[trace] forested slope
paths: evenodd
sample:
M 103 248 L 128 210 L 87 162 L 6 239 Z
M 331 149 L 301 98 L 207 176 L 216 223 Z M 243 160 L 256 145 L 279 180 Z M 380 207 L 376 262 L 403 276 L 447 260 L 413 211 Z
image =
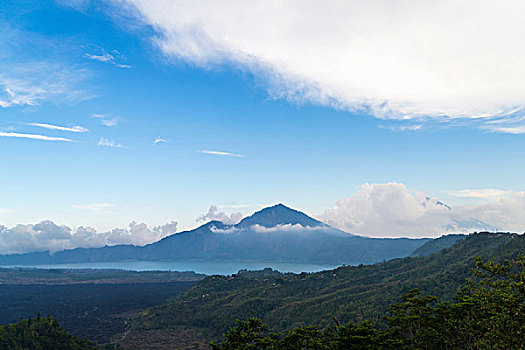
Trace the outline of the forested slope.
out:
M 23 320 L 17 323 L 4 326 L 0 326 L 0 349 L 7 350 L 96 350 L 102 348 L 92 343 L 87 340 L 72 336 L 59 326 L 57 321 L 50 317 L 38 317 L 37 318 Z M 108 349 L 114 347 L 107 347 Z
M 480 233 L 470 235 L 451 247 L 425 257 L 409 257 L 372 265 L 346 266 L 333 270 L 309 274 L 241 274 L 229 277 L 211 276 L 198 283 L 168 304 L 146 310 L 134 321 L 133 328 L 142 330 L 172 328 L 197 330 L 206 337 L 215 338 L 223 333 L 238 319 L 247 319 L 253 316 L 260 318 L 273 330 L 286 330 L 303 323 L 324 326 L 330 324 L 333 317 L 337 317 L 341 322 L 367 320 L 380 321 L 390 305 L 400 300 L 400 296 L 414 288 L 420 289 L 423 294 L 430 294 L 447 299 L 451 298 L 470 275 L 477 257 L 500 260 L 525 252 L 525 240 L 523 235 Z

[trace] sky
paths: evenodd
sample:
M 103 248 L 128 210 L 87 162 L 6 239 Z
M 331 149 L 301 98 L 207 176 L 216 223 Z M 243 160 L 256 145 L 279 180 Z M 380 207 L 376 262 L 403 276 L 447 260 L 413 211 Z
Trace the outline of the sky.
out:
M 282 1 L 278 2 L 133 0 L 1 1 L 0 12 L 0 192 L 0 253 L 122 243 L 146 244 L 176 231 L 191 229 L 214 217 L 233 222 L 266 206 L 282 202 L 348 232 L 377 237 L 431 237 L 450 232 L 489 228 L 525 232 L 525 161 L 525 47 L 522 43 L 525 4 L 520 1 L 366 1 Z

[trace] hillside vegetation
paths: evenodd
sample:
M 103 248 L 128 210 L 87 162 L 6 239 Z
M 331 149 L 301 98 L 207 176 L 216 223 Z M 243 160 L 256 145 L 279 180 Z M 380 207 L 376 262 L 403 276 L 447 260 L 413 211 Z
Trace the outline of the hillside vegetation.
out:
M 509 261 L 499 264 L 478 259 L 474 273 L 478 280 L 467 284 L 461 291 L 456 294 L 453 302 L 438 302 L 438 298 L 431 296 L 421 296 L 418 290 L 413 290 L 403 296 L 403 301 L 392 305 L 385 317 L 386 325 L 382 326 L 373 322 L 350 323 L 343 325 L 336 319 L 331 327 L 321 329 L 315 326 L 301 326 L 284 333 L 269 333 L 267 328 L 260 320 L 253 318 L 244 322 L 240 321 L 226 333 L 223 342 L 211 344 L 212 350 L 295 350 L 299 349 L 324 350 L 382 350 L 401 350 L 488 349 L 492 350 L 523 349 L 525 344 L 525 254 L 516 261 Z
M 424 294 L 430 294 L 450 301 L 471 274 L 471 268 L 475 267 L 477 256 L 500 261 L 507 258 L 514 258 L 525 251 L 525 240 L 523 235 L 480 233 L 470 235 L 463 240 L 459 240 L 451 247 L 425 257 L 411 257 L 393 260 L 373 265 L 345 266 L 332 270 L 309 274 L 303 273 L 298 275 L 273 273 L 257 274 L 240 274 L 227 277 L 221 276 L 211 276 L 199 282 L 167 304 L 146 310 L 133 323 L 134 330 L 189 329 L 195 330 L 208 339 L 216 339 L 227 330 L 238 319 L 260 318 L 272 331 L 288 330 L 303 324 L 313 324 L 322 328 L 330 325 L 334 316 L 342 323 L 364 321 L 381 322 L 390 305 L 400 300 L 400 296 L 417 287 Z
M 17 323 L 4 326 L 0 326 L 0 349 L 7 350 L 97 350 L 102 348 L 92 343 L 87 340 L 72 336 L 59 326 L 57 321 L 50 317 L 38 317 L 36 318 L 23 320 Z

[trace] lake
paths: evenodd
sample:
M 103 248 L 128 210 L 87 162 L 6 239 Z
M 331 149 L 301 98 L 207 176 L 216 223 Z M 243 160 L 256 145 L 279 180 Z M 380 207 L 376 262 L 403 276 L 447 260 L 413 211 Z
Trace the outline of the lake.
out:
M 223 275 L 230 275 L 236 273 L 241 269 L 254 270 L 261 270 L 268 267 L 281 272 L 290 272 L 294 273 L 309 272 L 316 272 L 335 268 L 337 266 L 330 266 L 307 264 L 272 262 L 265 263 L 257 262 L 228 262 L 182 261 L 126 261 L 122 262 L 107 262 L 85 263 L 58 264 L 46 265 L 5 265 L 0 267 L 26 267 L 46 269 L 84 269 L 88 268 L 95 269 L 116 269 L 140 271 L 153 271 L 157 270 L 164 271 L 191 271 L 208 275 L 212 275 L 216 274 Z

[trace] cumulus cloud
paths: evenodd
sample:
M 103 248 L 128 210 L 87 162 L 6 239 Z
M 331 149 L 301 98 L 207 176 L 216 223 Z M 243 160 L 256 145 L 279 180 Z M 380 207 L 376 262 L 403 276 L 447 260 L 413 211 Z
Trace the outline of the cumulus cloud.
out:
M 513 0 L 498 3 L 488 0 L 446 1 L 410 1 L 396 2 L 384 0 L 364 1 L 263 1 L 257 3 L 235 0 L 217 2 L 201 1 L 125 0 L 122 7 L 156 31 L 153 41 L 164 54 L 176 62 L 185 61 L 205 68 L 226 64 L 249 70 L 266 82 L 271 96 L 296 101 L 304 101 L 370 113 L 380 118 L 401 120 L 430 118 L 440 120 L 463 118 L 475 123 L 496 119 L 516 120 L 524 115 L 525 99 L 522 93 L 525 89 L 525 48 L 522 44 L 522 25 L 525 21 L 525 2 Z M 515 127 L 492 130 L 496 132 L 522 132 Z
M 65 226 L 60 226 L 51 221 L 46 220 L 34 225 L 32 224 L 24 225 L 20 224 L 10 228 L 0 225 L 0 254 L 5 254 L 22 253 L 40 251 L 49 251 L 54 252 L 66 249 L 70 249 L 78 247 L 101 247 L 107 245 L 128 244 L 139 245 L 143 245 L 151 243 L 176 232 L 177 228 L 177 222 L 173 221 L 164 225 L 155 227 L 151 229 L 144 223 L 131 222 L 127 228 L 123 229 L 115 229 L 105 232 L 97 232 L 94 228 L 81 226 L 75 229 Z
M 225 156 L 228 157 L 245 157 L 245 155 L 234 153 L 219 151 L 206 150 L 202 150 L 198 152 L 211 155 Z
M 60 141 L 71 142 L 75 142 L 75 141 L 67 138 L 57 137 L 53 137 L 44 135 L 34 134 L 29 134 L 10 132 L 0 132 L 0 137 L 21 138 L 37 140 L 48 141 Z
M 49 124 L 43 123 L 26 123 L 27 125 L 39 127 L 52 130 L 66 131 L 70 132 L 81 133 L 90 132 L 87 128 L 80 126 L 67 127 Z
M 218 210 L 217 206 L 211 205 L 207 213 L 204 214 L 197 218 L 196 222 L 202 222 L 216 220 L 220 221 L 226 224 L 235 224 L 239 222 L 244 216 L 239 212 L 235 212 L 229 215 L 224 212 Z
M 360 235 L 382 237 L 432 237 L 451 232 L 469 232 L 487 230 L 491 231 L 498 230 L 521 232 L 525 230 L 525 192 L 519 192 L 511 193 L 505 196 L 491 196 L 487 194 L 504 192 L 482 190 L 464 194 L 478 198 L 490 199 L 486 202 L 474 205 L 462 205 L 450 207 L 420 191 L 408 190 L 404 184 L 397 183 L 371 184 L 366 183 L 361 186 L 358 191 L 348 198 L 343 199 L 337 202 L 335 207 L 325 212 L 320 218 L 330 225 L 345 231 Z
M 482 221 L 490 223 L 505 231 L 517 232 L 521 233 L 525 231 L 525 191 L 519 191 L 476 205 L 466 205 L 458 207 L 457 208 L 458 213 L 463 217 L 470 217 L 478 219 Z

